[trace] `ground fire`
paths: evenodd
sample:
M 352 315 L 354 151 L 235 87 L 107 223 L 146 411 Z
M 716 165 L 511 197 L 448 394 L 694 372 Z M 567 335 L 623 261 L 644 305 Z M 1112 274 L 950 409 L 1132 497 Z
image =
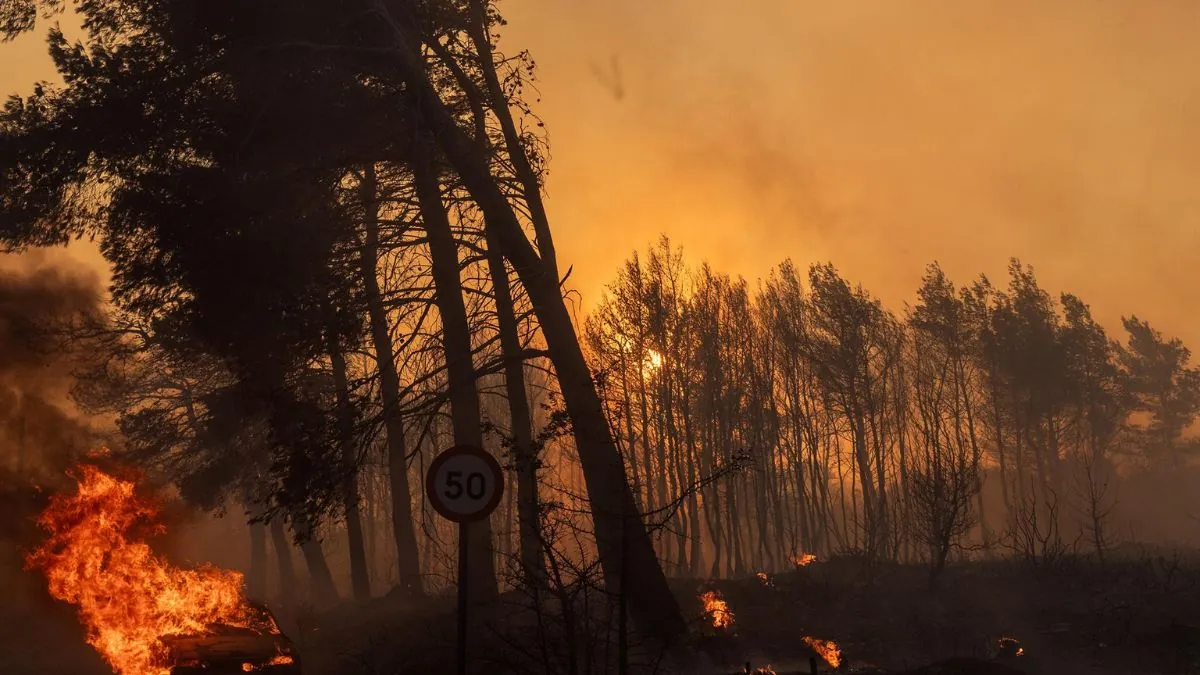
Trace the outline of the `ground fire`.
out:
M 996 656 L 1002 658 L 1010 658 L 1024 656 L 1025 652 L 1019 641 L 1015 638 L 1009 637 L 1001 637 L 996 640 Z
M 804 642 L 832 668 L 837 669 L 841 666 L 842 658 L 840 647 L 834 641 L 818 639 L 806 636 L 802 638 Z
M 817 555 L 810 553 L 797 553 L 789 557 L 790 561 L 797 567 L 805 567 L 817 561 Z
M 252 609 L 243 594 L 242 574 L 210 567 L 180 570 L 154 554 L 137 533 L 160 534 L 165 530 L 158 520 L 161 511 L 154 499 L 137 494 L 133 481 L 117 478 L 92 465 L 84 463 L 71 473 L 78 482 L 78 492 L 57 494 L 37 522 L 49 535 L 44 544 L 28 556 L 27 565 L 45 573 L 53 597 L 77 606 L 79 618 L 86 628 L 87 640 L 120 675 L 166 675 L 170 670 L 168 651 L 161 638 L 174 635 L 206 635 L 217 625 L 265 634 L 271 632 L 271 626 L 257 625 L 270 619 Z M 278 663 L 290 663 L 293 657 L 280 653 Z M 242 670 L 260 667 L 247 662 Z
M 722 599 L 720 593 L 714 590 L 709 590 L 701 594 L 700 599 L 704 607 L 705 615 L 709 617 L 714 628 L 722 628 L 727 629 L 732 628 L 734 621 L 734 616 L 728 607 L 727 603 Z

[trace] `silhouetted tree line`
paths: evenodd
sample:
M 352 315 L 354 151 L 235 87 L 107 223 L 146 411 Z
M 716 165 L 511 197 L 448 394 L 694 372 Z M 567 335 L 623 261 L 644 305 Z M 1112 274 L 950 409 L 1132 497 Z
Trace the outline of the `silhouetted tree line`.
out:
M 690 496 L 657 546 L 669 569 L 683 575 L 720 577 L 788 567 L 792 557 L 804 552 L 855 553 L 877 560 L 926 561 L 935 579 L 951 556 L 979 551 L 1044 557 L 1050 548 L 1080 544 L 1101 556 L 1116 541 L 1111 515 L 1120 478 L 1138 472 L 1182 472 L 1200 445 L 1187 433 L 1200 409 L 1200 374 L 1180 340 L 1168 339 L 1135 315 L 1124 319 L 1121 340 L 1110 337 L 1078 297 L 1064 293 L 1056 300 L 1039 286 L 1032 269 L 1013 259 L 1006 288 L 983 277 L 957 288 L 936 264 L 928 266 L 914 303 L 898 316 L 827 263 L 810 266 L 807 275 L 785 261 L 755 288 L 703 264 L 692 270 L 665 238 L 643 256 L 635 254 L 625 263 L 586 325 L 587 344 L 603 379 L 606 404 L 643 511 L 654 511 L 704 469 L 748 447 L 754 469 Z M 999 494 L 999 512 L 988 512 L 984 486 Z

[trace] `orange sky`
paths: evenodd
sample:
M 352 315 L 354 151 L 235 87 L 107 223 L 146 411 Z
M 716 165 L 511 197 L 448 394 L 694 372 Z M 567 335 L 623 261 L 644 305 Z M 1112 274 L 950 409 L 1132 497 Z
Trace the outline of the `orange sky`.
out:
M 590 303 L 624 257 L 665 232 L 686 249 L 692 262 L 706 257 L 718 267 L 757 278 L 782 259 L 834 261 L 850 279 L 862 282 L 895 309 L 912 296 L 924 264 L 936 258 L 959 284 L 981 271 L 1000 276 L 1010 254 L 1034 265 L 1045 288 L 1078 292 L 1109 326 L 1123 313 L 1136 312 L 1168 332 L 1200 345 L 1200 290 L 1189 271 L 1200 264 L 1200 192 L 1193 184 L 1200 173 L 1199 3 L 1189 0 L 1057 0 L 909 0 L 905 2 L 804 0 L 504 0 L 507 48 L 529 47 L 538 62 L 542 100 L 537 106 L 550 130 L 553 153 L 548 201 L 563 263 L 575 265 L 574 284 Z M 0 47 L 0 91 L 27 90 L 31 76 L 49 74 L 39 39 Z M 614 58 L 624 97 L 612 94 Z

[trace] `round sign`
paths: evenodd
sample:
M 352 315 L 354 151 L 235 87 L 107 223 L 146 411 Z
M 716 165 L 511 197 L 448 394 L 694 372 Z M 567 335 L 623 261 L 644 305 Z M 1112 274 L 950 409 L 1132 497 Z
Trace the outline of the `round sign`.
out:
M 452 447 L 436 457 L 427 470 L 426 479 L 426 494 L 433 508 L 446 519 L 460 523 L 484 520 L 499 505 L 503 494 L 504 478 L 502 470 L 496 459 L 481 448 L 466 445 Z

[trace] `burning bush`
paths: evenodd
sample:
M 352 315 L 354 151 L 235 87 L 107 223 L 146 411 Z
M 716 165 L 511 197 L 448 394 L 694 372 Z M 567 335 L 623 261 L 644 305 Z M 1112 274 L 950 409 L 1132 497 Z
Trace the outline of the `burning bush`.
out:
M 840 648 L 834 641 L 818 639 L 806 636 L 802 638 L 805 643 L 833 669 L 839 669 L 842 663 L 842 657 Z
M 734 616 L 727 604 L 722 598 L 719 592 L 715 590 L 709 590 L 701 594 L 700 599 L 704 608 L 705 615 L 709 617 L 714 628 L 721 628 L 728 629 L 732 628 L 734 621 Z
M 810 553 L 797 553 L 789 557 L 790 562 L 797 568 L 806 567 L 817 561 L 817 555 Z

